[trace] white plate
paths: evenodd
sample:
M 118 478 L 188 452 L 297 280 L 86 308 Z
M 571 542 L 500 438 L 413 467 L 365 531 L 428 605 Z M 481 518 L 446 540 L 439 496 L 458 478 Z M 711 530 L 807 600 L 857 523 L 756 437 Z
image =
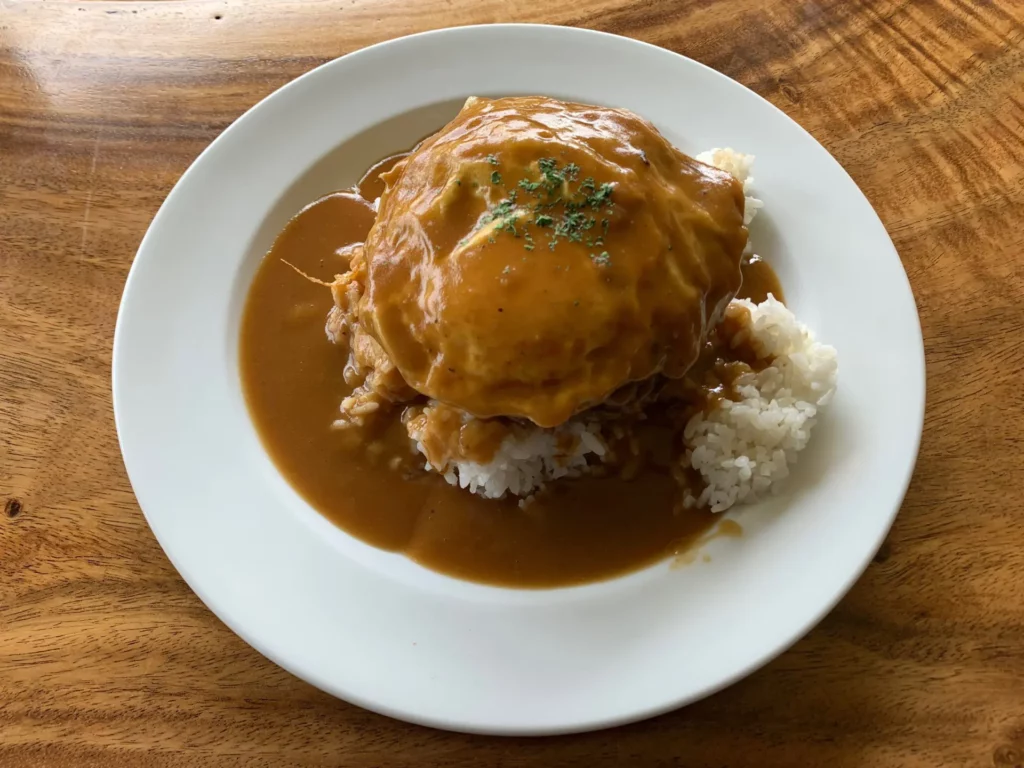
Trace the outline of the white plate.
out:
M 657 714 L 705 696 L 758 668 L 807 632 L 852 585 L 879 546 L 901 502 L 914 464 L 923 418 L 924 372 L 922 340 L 913 298 L 896 252 L 869 203 L 837 162 L 792 120 L 746 88 L 691 60 L 637 41 L 578 29 L 503 24 L 443 30 L 384 43 L 328 63 L 275 92 L 234 123 L 196 160 L 165 201 L 142 243 L 125 287 L 114 343 L 113 392 L 118 431 L 129 476 L 149 524 L 181 575 L 214 612 L 261 653 L 324 691 L 393 717 L 449 729 L 504 734 L 548 734 L 609 726 Z M 567 589 L 522 592 L 453 580 L 355 540 L 320 517 L 280 476 L 260 445 L 241 396 L 237 355 L 240 314 L 250 279 L 275 235 L 293 213 L 322 193 L 351 184 L 376 159 L 410 145 L 454 115 L 465 96 L 539 94 L 629 108 L 650 119 L 684 152 L 725 145 L 756 155 L 756 192 L 767 204 L 753 230 L 754 244 L 777 267 L 795 314 L 840 351 L 839 392 L 782 497 L 738 514 L 746 534 L 707 545 L 711 560 L 673 569 L 667 562 L 614 581 Z

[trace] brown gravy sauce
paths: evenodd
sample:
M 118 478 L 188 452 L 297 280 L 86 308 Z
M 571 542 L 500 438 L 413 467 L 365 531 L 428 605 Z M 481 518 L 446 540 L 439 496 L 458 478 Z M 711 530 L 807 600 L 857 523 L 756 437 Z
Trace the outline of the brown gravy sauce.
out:
M 382 457 L 408 452 L 409 467 L 422 468 L 422 457 L 412 457 L 404 429 L 396 418 L 381 432 L 352 445 L 352 433 L 329 428 L 348 389 L 343 377 L 345 350 L 328 342 L 323 326 L 332 302 L 330 291 L 297 275 L 284 261 L 327 283 L 346 268 L 342 248 L 363 241 L 375 217 L 371 204 L 384 188 L 377 177 L 401 158 L 402 154 L 376 164 L 354 190 L 326 195 L 299 212 L 286 226 L 257 270 L 244 310 L 240 342 L 241 379 L 249 410 L 262 441 L 279 470 L 310 504 L 349 534 L 380 548 L 403 553 L 420 564 L 458 578 L 504 586 L 539 588 L 570 585 L 613 577 L 669 557 L 684 555 L 706 536 L 718 517 L 704 510 L 680 509 L 678 484 L 660 461 L 649 461 L 632 477 L 592 477 L 557 483 L 521 510 L 515 499 L 486 500 L 450 485 L 435 473 L 407 471 L 404 479 Z M 744 266 L 740 297 L 760 301 L 770 292 L 783 301 L 781 286 L 767 262 L 755 258 Z

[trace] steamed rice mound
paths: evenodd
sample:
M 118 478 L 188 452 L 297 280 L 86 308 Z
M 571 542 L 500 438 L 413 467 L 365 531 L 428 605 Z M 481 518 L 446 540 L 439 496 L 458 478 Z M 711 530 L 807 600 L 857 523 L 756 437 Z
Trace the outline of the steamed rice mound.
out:
M 787 477 L 799 451 L 806 447 L 819 410 L 832 398 L 836 386 L 837 362 L 835 349 L 815 341 L 812 333 L 783 305 L 770 296 L 765 302 L 755 305 L 748 301 L 732 302 L 750 312 L 749 339 L 762 358 L 771 359 L 772 363 L 761 371 L 744 374 L 733 384 L 741 399 L 721 401 L 715 410 L 692 417 L 684 431 L 685 463 L 700 474 L 707 487 L 697 498 L 687 494 L 684 500 L 686 506 L 709 506 L 713 512 L 723 511 L 737 503 L 752 502 L 778 489 L 777 483 Z
M 406 419 L 407 431 L 417 450 L 426 458 L 425 469 L 442 474 L 448 483 L 490 499 L 502 498 L 507 493 L 525 498 L 551 481 L 566 477 L 577 477 L 589 471 L 591 462 L 601 462 L 608 452 L 597 425 L 575 419 L 557 428 L 544 429 L 525 423 L 506 423 L 501 425 L 504 435 L 491 436 L 491 446 L 486 439 L 477 441 L 458 435 L 478 424 L 492 424 L 437 403 L 432 403 L 421 409 L 414 409 Z M 455 415 L 455 421 L 446 417 L 449 413 Z

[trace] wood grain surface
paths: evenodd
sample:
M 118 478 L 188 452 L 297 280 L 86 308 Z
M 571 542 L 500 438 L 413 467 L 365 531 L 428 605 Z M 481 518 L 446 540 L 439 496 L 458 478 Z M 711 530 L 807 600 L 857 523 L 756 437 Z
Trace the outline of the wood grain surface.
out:
M 915 2 L 792 0 L 576 0 L 335 0 L 96 2 L 0 0 L 0 507 L 0 766 L 462 766 L 1024 766 L 1024 520 L 1022 516 L 1024 261 L 1024 5 L 1018 0 L 922 0 Z M 122 286 L 145 227 L 176 180 L 201 150 L 244 110 L 287 81 L 326 60 L 390 37 L 442 26 L 513 20 L 556 23 L 617 32 L 667 47 L 710 65 L 765 96 L 802 124 L 840 160 L 873 203 L 899 249 L 920 309 L 928 361 L 928 406 L 920 459 L 906 502 L 885 547 L 852 592 L 811 634 L 765 669 L 716 696 L 653 721 L 589 735 L 528 740 L 462 736 L 406 725 L 332 699 L 270 664 L 222 625 L 181 581 L 147 528 L 125 475 L 115 434 L 109 385 L 112 335 Z

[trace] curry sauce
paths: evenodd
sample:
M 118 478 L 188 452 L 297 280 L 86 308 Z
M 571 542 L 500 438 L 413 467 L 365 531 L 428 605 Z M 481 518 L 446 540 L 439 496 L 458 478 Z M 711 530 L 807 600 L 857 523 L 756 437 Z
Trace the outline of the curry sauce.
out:
M 265 447 L 282 474 L 313 507 L 351 535 L 382 549 L 400 552 L 422 565 L 459 578 L 514 587 L 564 586 L 616 576 L 686 550 L 711 527 L 717 516 L 705 510 L 680 508 L 678 483 L 663 460 L 646 461 L 632 476 L 586 477 L 555 483 L 521 509 L 516 499 L 488 500 L 449 485 L 440 474 L 423 472 L 423 457 L 413 452 L 406 432 L 397 418 L 387 421 L 377 432 L 353 442 L 353 433 L 331 429 L 341 401 L 352 389 L 345 382 L 346 352 L 325 339 L 324 320 L 332 306 L 331 291 L 298 275 L 289 264 L 314 278 L 328 282 L 347 268 L 346 247 L 364 241 L 376 216 L 371 203 L 383 189 L 376 177 L 401 159 L 402 155 L 377 164 L 356 189 L 325 196 L 299 212 L 282 231 L 256 273 L 245 305 L 240 342 L 241 380 L 250 412 Z M 782 300 L 781 287 L 767 262 L 752 259 L 742 265 L 743 282 L 737 297 L 760 301 L 769 291 Z M 666 437 L 651 429 L 651 446 Z

